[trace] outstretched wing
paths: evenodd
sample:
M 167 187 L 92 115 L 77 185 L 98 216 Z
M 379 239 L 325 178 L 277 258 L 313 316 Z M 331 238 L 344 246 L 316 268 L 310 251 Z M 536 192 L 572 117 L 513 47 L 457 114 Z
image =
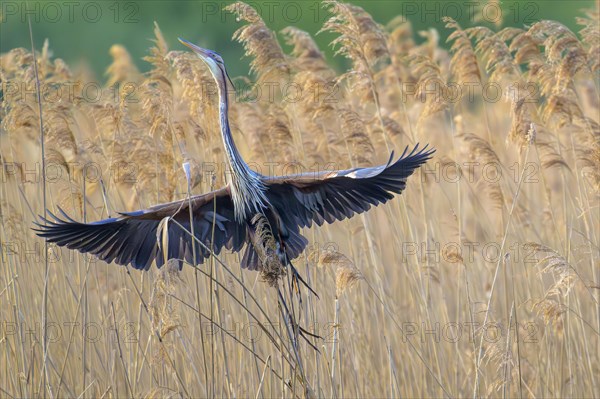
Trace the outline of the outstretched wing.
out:
M 408 147 L 397 161 L 392 162 L 393 152 L 387 164 L 374 167 L 325 172 L 266 178 L 265 183 L 268 188 L 267 195 L 271 203 L 276 207 L 284 220 L 286 227 L 294 231 L 301 227 L 310 227 L 313 221 L 320 225 L 326 222 L 331 223 L 337 220 L 341 220 L 366 211 L 371 207 L 387 201 L 404 190 L 407 178 L 421 165 L 430 159 L 435 150 L 427 150 L 427 145 L 419 151 L 418 145 L 407 155 Z
M 111 218 L 87 224 L 78 222 L 72 219 L 63 212 L 61 218 L 51 214 L 53 220 L 46 220 L 34 231 L 49 242 L 85 253 L 90 253 L 109 263 L 114 262 L 123 265 L 131 264 L 134 268 L 148 270 L 154 259 L 159 268 L 165 263 L 164 250 L 161 246 L 162 240 L 162 229 L 157 239 L 157 232 L 162 221 L 169 216 L 167 259 L 178 259 L 193 263 L 194 253 L 192 241 L 195 245 L 196 263 L 201 263 L 210 255 L 207 249 L 194 240 L 177 223 L 190 232 L 189 199 L 154 206 L 148 209 L 127 213 L 121 213 L 119 217 Z M 195 237 L 214 252 L 218 254 L 223 247 L 233 251 L 239 251 L 246 240 L 246 227 L 235 222 L 233 204 L 228 187 L 208 193 L 191 197 L 192 217 Z M 212 232 L 213 222 L 215 227 L 213 240 Z

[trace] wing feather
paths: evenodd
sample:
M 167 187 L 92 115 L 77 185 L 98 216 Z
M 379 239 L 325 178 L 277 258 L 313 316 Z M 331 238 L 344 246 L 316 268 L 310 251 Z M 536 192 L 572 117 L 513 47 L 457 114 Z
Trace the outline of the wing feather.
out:
M 369 210 L 373 206 L 385 203 L 406 188 L 406 179 L 420 166 L 432 157 L 435 150 L 428 150 L 426 146 L 419 150 L 418 143 L 409 153 L 407 146 L 398 161 L 393 162 L 393 153 L 386 164 L 368 168 L 356 168 L 345 170 L 264 178 L 268 189 L 267 195 L 270 201 L 278 210 L 288 227 L 310 227 L 313 222 L 320 226 L 325 222 L 332 223 Z
M 137 269 L 148 269 L 154 260 L 159 268 L 165 261 L 159 240 L 156 235 L 159 225 L 165 217 L 170 217 L 190 232 L 189 201 L 192 206 L 192 217 L 194 221 L 194 236 L 209 248 L 212 240 L 212 251 L 218 254 L 224 246 L 233 251 L 239 251 L 246 241 L 246 226 L 235 221 L 233 205 L 228 187 L 205 194 L 165 204 L 157 205 L 145 210 L 121 213 L 116 217 L 90 223 L 79 223 L 60 210 L 61 217 L 52 214 L 34 229 L 39 236 L 46 238 L 49 242 L 85 253 L 91 253 L 106 261 L 123 265 L 130 264 Z M 181 227 L 169 222 L 167 258 L 182 260 L 192 262 L 195 245 L 197 262 L 202 263 L 209 255 L 209 251 L 196 242 Z M 213 242 L 212 231 L 213 220 L 215 225 Z M 215 205 L 212 201 L 216 201 L 216 213 L 214 209 Z

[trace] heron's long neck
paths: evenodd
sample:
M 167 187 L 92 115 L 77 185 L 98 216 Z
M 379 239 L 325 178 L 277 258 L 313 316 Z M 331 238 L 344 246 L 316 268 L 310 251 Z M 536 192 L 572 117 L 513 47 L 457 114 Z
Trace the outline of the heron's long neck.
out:
M 251 217 L 265 207 L 268 202 L 265 195 L 265 187 L 261 180 L 261 176 L 249 168 L 242 158 L 236 146 L 232 137 L 228 119 L 228 101 L 226 87 L 226 76 L 222 76 L 221 82 L 217 81 L 219 100 L 219 120 L 222 137 L 227 156 L 228 162 L 231 170 L 227 175 L 230 185 L 236 219 L 241 221 L 247 218 Z
M 233 172 L 233 176 L 241 178 L 255 173 L 247 165 L 243 160 L 238 150 L 232 137 L 228 119 L 228 101 L 226 89 L 219 84 L 219 120 L 221 133 L 229 164 Z

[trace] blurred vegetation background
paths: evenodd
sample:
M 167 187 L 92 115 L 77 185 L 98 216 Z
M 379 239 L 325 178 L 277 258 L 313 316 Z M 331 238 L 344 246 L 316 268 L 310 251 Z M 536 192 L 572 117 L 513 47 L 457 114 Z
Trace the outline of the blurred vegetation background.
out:
M 86 1 L 7 1 L 0 4 L 0 52 L 6 52 L 15 47 L 30 47 L 27 17 L 31 17 L 36 48 L 41 49 L 45 39 L 49 40 L 52 56 L 64 59 L 71 66 L 80 65 L 91 69 L 102 82 L 105 78 L 104 73 L 111 61 L 109 50 L 113 44 L 120 44 L 126 47 L 142 72 L 150 66 L 142 60 L 151 44 L 154 21 L 158 23 L 171 49 L 185 50 L 177 41 L 178 36 L 215 50 L 223 56 L 232 76 L 248 75 L 248 59 L 242 57 L 243 51 L 241 45 L 232 41 L 232 34 L 240 25 L 233 16 L 222 9 L 233 1 L 118 1 L 108 0 Z M 442 17 L 448 15 L 458 21 L 463 28 L 478 25 L 501 28 L 508 26 L 522 27 L 543 19 L 558 20 L 574 31 L 579 31 L 574 18 L 582 15 L 582 9 L 594 8 L 594 1 L 480 1 L 476 0 L 432 1 L 370 0 L 350 2 L 365 9 L 383 26 L 397 15 L 404 15 L 412 24 L 415 31 L 438 29 L 441 44 L 445 44 L 449 31 L 443 26 Z M 331 63 L 341 70 L 346 66 L 343 57 L 335 57 L 329 43 L 334 37 L 330 33 L 316 34 L 329 16 L 321 1 L 312 0 L 292 1 L 261 0 L 246 2 L 258 10 L 267 24 L 276 31 L 291 25 L 307 31 L 313 35 Z

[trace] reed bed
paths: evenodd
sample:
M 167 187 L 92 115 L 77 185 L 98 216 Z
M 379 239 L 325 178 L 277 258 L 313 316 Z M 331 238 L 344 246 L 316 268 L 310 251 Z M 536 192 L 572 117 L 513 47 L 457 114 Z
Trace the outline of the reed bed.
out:
M 3 95 L 0 132 L 2 247 L 0 282 L 0 397 L 443 397 L 594 397 L 600 392 L 600 272 L 599 261 L 600 127 L 598 118 L 599 22 L 597 10 L 580 16 L 578 33 L 555 21 L 540 21 L 527 28 L 464 28 L 448 17 L 449 46 L 440 43 L 436 31 L 415 32 L 402 16 L 383 27 L 359 7 L 331 0 L 324 4 L 331 15 L 322 30 L 335 34 L 334 49 L 349 60 L 349 71 L 333 70 L 309 34 L 291 26 L 274 33 L 251 7 L 239 2 L 228 9 L 238 14 L 240 27 L 234 36 L 250 57 L 252 78 L 233 78 L 239 92 L 230 94 L 233 135 L 245 158 L 265 175 L 386 163 L 391 150 L 426 142 L 438 149 L 434 158 L 411 178 L 401 197 L 350 220 L 305 231 L 312 243 L 295 265 L 319 295 L 318 299 L 302 288 L 302 302 L 293 302 L 301 326 L 318 337 L 292 348 L 270 275 L 239 270 L 240 255 L 224 253 L 197 268 L 168 265 L 161 270 L 135 271 L 60 248 L 48 246 L 29 229 L 45 210 L 63 209 L 76 220 L 91 221 L 187 196 L 188 185 L 182 164 L 191 169 L 190 193 L 197 194 L 222 186 L 227 171 L 217 121 L 216 96 L 209 73 L 197 58 L 166 41 L 156 25 L 154 43 L 145 59 L 153 68 L 141 74 L 125 48 L 114 45 L 105 83 L 99 85 L 86 70 L 75 70 L 51 53 L 48 44 L 35 52 L 20 47 L 0 55 Z M 41 87 L 41 116 L 35 92 L 36 74 Z M 427 39 L 416 46 L 418 32 Z

